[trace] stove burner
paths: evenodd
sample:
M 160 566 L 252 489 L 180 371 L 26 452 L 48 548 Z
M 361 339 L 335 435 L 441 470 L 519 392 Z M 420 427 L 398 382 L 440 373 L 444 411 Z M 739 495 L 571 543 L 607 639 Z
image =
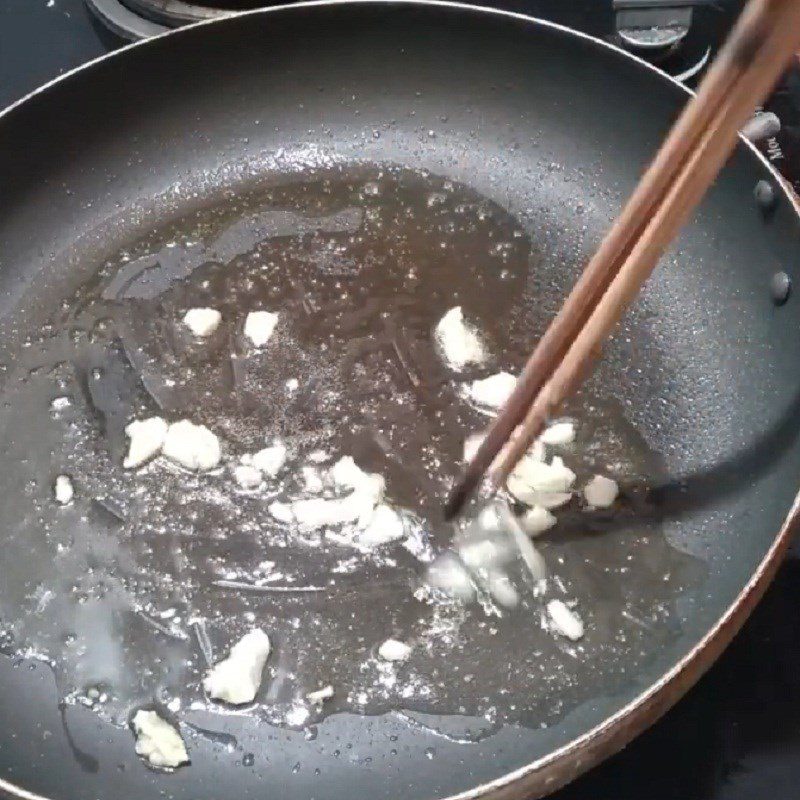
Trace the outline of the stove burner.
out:
M 103 24 L 113 33 L 122 38 L 130 40 L 144 39 L 168 31 L 168 27 L 145 18 L 134 12 L 122 4 L 121 0 L 85 0 L 88 7 Z
M 667 48 L 677 45 L 688 33 L 692 20 L 692 7 L 682 8 L 655 8 L 624 10 L 617 11 L 616 20 L 617 30 L 622 40 L 633 50 L 649 50 Z
M 128 39 L 146 38 L 171 28 L 190 23 L 214 18 L 231 12 L 261 7 L 270 4 L 264 0 L 85 0 L 89 6 L 107 27 L 117 34 Z
M 124 5 L 143 16 L 160 23 L 173 26 L 211 18 L 233 11 L 238 11 L 262 7 L 270 4 L 264 0 L 120 0 Z

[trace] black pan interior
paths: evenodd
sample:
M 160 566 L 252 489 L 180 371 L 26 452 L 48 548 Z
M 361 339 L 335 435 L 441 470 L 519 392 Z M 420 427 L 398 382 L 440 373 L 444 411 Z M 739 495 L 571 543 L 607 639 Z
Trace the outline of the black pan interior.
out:
M 507 210 L 536 245 L 536 325 L 541 326 L 556 307 L 687 97 L 681 88 L 639 62 L 595 42 L 527 19 L 451 6 L 364 3 L 293 7 L 236 18 L 184 31 L 128 50 L 57 82 L 0 119 L 0 157 L 4 189 L 0 197 L 0 305 L 6 336 L 6 357 L 115 252 L 164 223 L 269 178 L 358 163 L 400 165 L 462 184 Z M 609 350 L 596 382 L 626 408 L 626 416 L 676 477 L 727 464 L 663 495 L 668 542 L 705 563 L 707 577 L 688 587 L 676 606 L 677 634 L 620 687 L 594 686 L 591 697 L 544 730 L 511 725 L 475 742 L 456 742 L 433 727 L 411 726 L 396 714 L 331 716 L 319 725 L 314 737 L 232 716 L 208 720 L 207 733 L 191 738 L 193 765 L 168 777 L 147 771 L 133 755 L 130 732 L 108 726 L 80 706 L 59 711 L 52 675 L 44 665 L 0 659 L 0 776 L 33 792 L 60 798 L 252 795 L 278 790 L 281 797 L 438 797 L 472 789 L 540 759 L 617 712 L 677 662 L 706 632 L 738 595 L 769 546 L 795 495 L 800 455 L 794 450 L 797 388 L 792 366 L 800 354 L 795 300 L 776 308 L 769 297 L 769 278 L 780 269 L 793 276 L 798 247 L 796 214 L 786 198 L 766 217 L 751 199 L 756 180 L 773 177 L 755 154 L 742 145 L 692 222 L 663 263 Z M 26 502 L 21 491 L 7 502 Z

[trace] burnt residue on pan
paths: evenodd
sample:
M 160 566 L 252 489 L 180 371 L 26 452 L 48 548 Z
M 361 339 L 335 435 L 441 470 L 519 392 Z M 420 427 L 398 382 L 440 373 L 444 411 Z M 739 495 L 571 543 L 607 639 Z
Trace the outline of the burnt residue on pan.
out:
M 588 630 L 582 642 L 570 643 L 542 629 L 543 600 L 528 595 L 515 611 L 489 615 L 480 605 L 466 608 L 418 589 L 425 560 L 448 543 L 452 531 L 441 522 L 441 502 L 460 467 L 463 438 L 486 424 L 486 418 L 459 398 L 459 382 L 519 367 L 550 313 L 537 302 L 540 256 L 534 239 L 503 209 L 467 188 L 422 172 L 363 168 L 325 172 L 230 197 L 125 246 L 20 349 L 20 357 L 4 376 L 0 409 L 0 449 L 13 468 L 0 474 L 2 493 L 18 501 L 3 504 L 4 558 L 15 567 L 0 582 L 0 614 L 5 652 L 38 656 L 52 662 L 63 698 L 95 707 L 106 717 L 123 724 L 133 706 L 158 701 L 187 721 L 209 715 L 199 682 L 206 665 L 255 624 L 269 632 L 275 647 L 257 703 L 248 713 L 281 725 L 303 727 L 330 713 L 402 711 L 410 724 L 435 727 L 452 714 L 483 719 L 457 733 L 468 740 L 508 723 L 544 728 L 596 694 L 621 688 L 682 630 L 679 597 L 705 575 L 702 563 L 670 546 L 644 499 L 644 489 L 666 479 L 663 462 L 628 421 L 612 387 L 596 380 L 567 410 L 578 422 L 578 441 L 561 453 L 583 484 L 596 470 L 614 476 L 628 489 L 617 514 L 587 516 L 574 500 L 557 527 L 539 541 L 551 572 L 547 597 L 575 601 Z M 412 542 L 365 554 L 314 536 L 299 536 L 268 516 L 268 503 L 297 496 L 297 472 L 315 449 L 333 459 L 351 454 L 363 468 L 386 475 L 389 499 L 416 515 Z M 206 424 L 223 440 L 224 468 L 196 477 L 158 460 L 135 474 L 121 469 L 126 422 L 154 414 Z M 432 327 L 455 304 L 484 334 L 492 357 L 484 367 L 456 376 L 443 367 L 432 343 Z M 231 478 L 230 465 L 277 436 L 288 442 L 290 457 L 283 477 L 257 492 L 243 493 Z M 262 351 L 253 352 L 242 337 L 244 316 L 257 308 L 281 313 L 276 335 Z M 209 339 L 195 341 L 180 323 L 186 309 L 209 305 L 222 311 L 223 323 Z M 413 644 L 412 658 L 399 666 L 379 662 L 375 648 L 390 635 Z M 51 498 L 57 474 L 69 474 L 77 490 L 73 503 L 59 508 Z M 305 693 L 331 683 L 336 696 L 321 710 L 304 702 Z

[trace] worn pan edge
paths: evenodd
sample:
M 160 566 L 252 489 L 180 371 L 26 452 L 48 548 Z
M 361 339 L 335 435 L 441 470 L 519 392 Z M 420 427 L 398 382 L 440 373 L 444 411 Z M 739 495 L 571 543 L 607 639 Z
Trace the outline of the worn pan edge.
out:
M 769 586 L 785 556 L 794 534 L 800 524 L 800 495 L 799 491 L 779 532 L 749 581 L 717 622 L 691 650 L 656 682 L 620 710 L 584 734 L 540 759 L 490 782 L 442 800 L 509 800 L 523 796 L 533 800 L 554 792 L 623 748 L 670 709 L 710 668 L 741 628 Z M 470 13 L 491 15 L 513 19 L 572 35 L 625 57 L 673 84 L 690 96 L 695 94 L 677 79 L 641 58 L 611 43 L 559 24 L 521 13 L 450 0 L 305 0 L 271 7 L 234 12 L 166 31 L 150 38 L 130 43 L 69 70 L 33 90 L 0 111 L 0 124 L 18 108 L 33 98 L 110 59 L 122 58 L 127 51 L 202 26 L 224 24 L 232 19 L 259 14 L 265 15 L 315 7 L 364 5 L 443 7 Z M 771 174 L 783 195 L 800 219 L 800 200 L 788 189 L 782 176 L 754 144 L 740 135 L 741 141 Z M 52 800 L 1 778 L 0 791 L 22 800 Z

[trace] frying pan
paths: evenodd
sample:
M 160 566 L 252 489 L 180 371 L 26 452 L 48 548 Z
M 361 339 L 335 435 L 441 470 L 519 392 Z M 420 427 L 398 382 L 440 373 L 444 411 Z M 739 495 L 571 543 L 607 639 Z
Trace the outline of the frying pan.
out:
M 11 372 L 25 345 L 118 252 L 168 220 L 181 220 L 211 199 L 231 198 L 268 174 L 297 177 L 332 164 L 345 172 L 365 163 L 412 168 L 468 188 L 512 216 L 539 253 L 528 277 L 536 289 L 527 343 L 555 309 L 686 99 L 685 89 L 645 63 L 597 40 L 521 15 L 449 3 L 322 2 L 274 8 L 183 29 L 125 49 L 73 71 L 6 110 L 0 118 L 0 306 L 5 364 Z M 576 701 L 568 693 L 558 715 L 546 727 L 508 724 L 468 741 L 443 734 L 439 724 L 412 724 L 395 710 L 367 716 L 342 710 L 320 721 L 311 735 L 245 715 L 221 714 L 185 730 L 193 764 L 169 775 L 148 770 L 134 755 L 130 730 L 104 722 L 89 708 L 61 705 L 51 669 L 33 659 L 0 657 L 0 772 L 3 790 L 13 796 L 61 798 L 132 797 L 210 798 L 277 794 L 284 798 L 534 797 L 551 792 L 621 747 L 674 703 L 718 656 L 760 598 L 788 545 L 800 468 L 797 362 L 800 357 L 797 299 L 775 304 L 769 282 L 781 270 L 793 279 L 800 252 L 797 210 L 764 159 L 743 142 L 620 330 L 598 374 L 598 391 L 614 396 L 645 441 L 663 457 L 667 476 L 652 497 L 668 545 L 702 565 L 701 577 L 684 582 L 672 608 L 670 634 L 614 682 L 603 678 L 602 659 L 587 665 Z M 20 442 L 35 452 L 38 435 L 34 416 L 27 427 L 4 429 L 4 521 L 32 502 Z M 24 580 L 29 569 L 17 538 L 7 533 L 0 581 Z M 751 191 L 760 178 L 772 182 L 778 200 L 767 213 L 755 204 Z M 24 540 L 36 551 L 41 522 L 29 513 Z M 591 554 L 602 559 L 601 536 Z M 5 623 L 15 609 L 0 608 Z

